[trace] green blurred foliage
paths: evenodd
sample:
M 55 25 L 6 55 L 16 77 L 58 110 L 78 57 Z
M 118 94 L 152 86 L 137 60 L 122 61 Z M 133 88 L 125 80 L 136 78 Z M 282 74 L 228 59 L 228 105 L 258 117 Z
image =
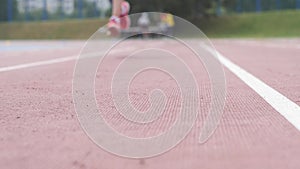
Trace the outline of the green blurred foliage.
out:
M 209 14 L 208 11 L 212 8 L 214 3 L 215 3 L 215 0 L 128 0 L 130 3 L 132 7 L 132 13 L 145 12 L 166 12 L 188 19 L 199 18 L 205 16 Z

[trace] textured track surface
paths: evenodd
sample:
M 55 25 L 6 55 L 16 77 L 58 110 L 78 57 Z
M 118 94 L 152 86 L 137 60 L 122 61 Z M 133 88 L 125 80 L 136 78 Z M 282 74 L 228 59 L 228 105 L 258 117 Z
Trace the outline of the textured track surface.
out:
M 232 73 L 225 68 L 227 84 L 227 100 L 222 120 L 218 128 L 209 141 L 202 145 L 198 144 L 199 132 L 206 114 L 200 113 L 199 118 L 188 137 L 174 149 L 158 157 L 140 160 L 134 160 L 117 157 L 102 150 L 91 141 L 80 127 L 73 105 L 72 96 L 72 82 L 75 60 L 68 61 L 0 72 L 0 168 L 15 169 L 64 168 L 111 169 L 155 169 L 159 168 L 188 169 L 204 168 L 211 169 L 267 168 L 278 169 L 286 168 L 293 169 L 298 169 L 300 165 L 299 159 L 300 153 L 300 132 L 254 91 Z M 213 42 L 217 50 L 233 62 L 258 78 L 300 106 L 300 40 L 292 40 L 214 40 Z M 5 42 L 1 41 L 0 46 L 0 69 L 17 65 L 75 56 L 78 54 L 84 42 L 64 41 L 21 41 Z M 111 102 L 111 98 L 105 94 L 110 87 L 96 80 L 96 95 L 99 107 L 105 111 L 105 115 L 117 129 L 129 135 L 140 137 L 156 134 L 165 129 L 170 125 L 176 116 L 165 115 L 159 122 L 138 130 L 138 126 L 130 125 L 125 122 L 120 123 L 121 117 L 113 114 L 117 112 Z M 141 110 L 147 109 L 148 104 L 145 95 L 154 85 L 165 89 L 167 93 L 169 106 L 166 111 L 170 113 L 176 111 L 177 96 L 176 84 L 162 74 L 156 73 L 156 77 L 152 76 L 155 72 L 149 72 L 134 80 L 130 93 L 134 104 Z M 203 108 L 201 112 L 206 112 L 210 97 L 208 79 L 203 67 L 194 67 L 198 81 L 202 84 L 199 88 L 202 98 Z M 101 67 L 107 72 L 102 78 L 110 77 L 110 69 L 123 58 L 124 54 L 115 53 L 107 61 L 106 67 Z M 181 50 L 175 45 L 165 44 L 161 42 L 153 41 L 141 42 L 142 43 L 165 45 L 165 48 L 176 51 Z M 154 60 L 158 58 L 154 57 L 146 59 Z M 96 77 L 101 80 L 101 74 Z

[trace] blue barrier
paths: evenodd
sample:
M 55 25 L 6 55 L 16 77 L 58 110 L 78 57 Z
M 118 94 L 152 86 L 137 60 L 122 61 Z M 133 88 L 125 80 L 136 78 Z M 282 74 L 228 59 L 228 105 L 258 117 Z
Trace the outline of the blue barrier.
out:
M 234 4 L 234 6 L 227 6 L 227 11 L 230 10 L 234 10 L 239 13 L 242 12 L 259 12 L 273 10 L 279 10 L 292 9 L 296 9 L 300 10 L 300 0 L 236 0 Z
M 94 11 L 94 16 L 99 16 L 99 13 L 97 9 L 97 1 L 95 0 L 93 1 Z
M 25 0 L 25 20 L 28 21 L 30 20 L 29 9 L 29 0 Z
M 59 0 L 59 7 L 60 11 L 59 9 L 60 17 L 60 19 L 64 19 L 65 15 L 64 14 L 64 5 L 63 7 L 64 3 L 64 0 Z
M 216 12 L 217 16 L 220 16 L 222 13 L 222 4 L 221 0 L 217 0 L 217 7 Z
M 78 0 L 78 18 L 83 18 L 83 11 L 82 13 L 83 4 L 82 0 Z
M 276 9 L 279 10 L 281 9 L 281 0 L 276 0 Z
M 239 13 L 241 13 L 243 11 L 242 6 L 242 0 L 238 0 L 237 3 L 236 11 Z
M 261 4 L 261 0 L 256 0 L 256 12 L 261 12 L 262 9 Z
M 11 22 L 13 18 L 13 4 L 12 0 L 7 0 L 7 18 L 8 22 Z
M 42 20 L 47 20 L 48 18 L 47 5 L 47 0 L 43 0 L 43 7 Z
M 300 0 L 296 0 L 296 9 L 300 9 Z

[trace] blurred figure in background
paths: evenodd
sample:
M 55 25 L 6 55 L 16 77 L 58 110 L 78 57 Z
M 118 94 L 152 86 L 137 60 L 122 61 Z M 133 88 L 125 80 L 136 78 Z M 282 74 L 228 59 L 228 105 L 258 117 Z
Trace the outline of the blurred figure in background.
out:
M 161 26 L 164 31 L 167 34 L 165 35 L 173 36 L 173 29 L 175 25 L 175 23 L 173 15 L 169 14 L 167 14 L 163 13 L 162 15 L 161 13 Z
M 130 10 L 130 5 L 127 1 L 123 0 L 110 0 L 110 1 L 112 4 L 112 15 L 108 23 L 108 34 L 112 36 L 116 36 L 119 35 L 121 30 L 128 29 L 130 26 L 130 19 L 128 15 L 128 14 Z
M 148 37 L 148 34 L 147 34 L 149 31 L 150 21 L 149 17 L 147 13 L 142 13 L 141 17 L 139 17 L 138 21 L 138 25 L 140 29 L 141 34 L 142 32 L 143 37 Z

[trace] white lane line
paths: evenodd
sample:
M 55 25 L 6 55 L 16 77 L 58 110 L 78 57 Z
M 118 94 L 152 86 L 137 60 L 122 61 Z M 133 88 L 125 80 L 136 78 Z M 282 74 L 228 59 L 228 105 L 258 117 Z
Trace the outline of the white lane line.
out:
M 274 48 L 287 49 L 299 49 L 299 45 L 297 45 L 297 42 L 299 41 L 274 41 L 278 43 L 272 43 L 269 41 L 254 40 L 248 39 L 250 40 L 222 40 L 225 42 L 231 43 L 235 43 L 239 45 L 245 46 L 258 47 Z
M 79 59 L 83 59 L 93 57 L 98 57 L 98 56 L 103 54 L 107 52 L 96 52 L 94 53 L 90 53 L 83 55 L 82 54 L 79 58 L 78 55 L 77 55 L 61 58 L 49 60 L 44 61 L 40 61 L 31 63 L 23 64 L 12 66 L 4 67 L 0 67 L 0 74 L 1 72 L 5 72 L 12 71 L 22 69 L 35 67 L 40 66 L 50 65 L 53 64 L 66 62 L 75 60 L 81 58 Z M 123 50 L 117 50 L 119 49 L 110 52 L 110 54 L 115 53 L 113 54 L 120 52 L 124 53 L 125 52 L 134 49 L 132 48 L 127 48 Z
M 56 59 L 49 60 L 36 62 L 26 64 L 22 64 L 13 66 L 4 67 L 0 68 L 0 72 L 6 72 L 16 70 L 28 68 L 40 66 L 53 64 L 58 63 L 60 63 L 74 60 L 78 57 L 76 56 L 70 56 L 72 57 L 67 57 Z
M 266 84 L 262 81 L 235 64 L 228 59 L 224 56 L 221 53 L 217 52 L 218 58 L 222 64 L 226 67 L 234 74 L 238 77 L 257 93 L 279 113 L 286 119 L 295 127 L 299 130 L 300 130 L 300 107 L 295 103 L 277 91 Z M 211 52 L 213 52 L 210 48 Z

